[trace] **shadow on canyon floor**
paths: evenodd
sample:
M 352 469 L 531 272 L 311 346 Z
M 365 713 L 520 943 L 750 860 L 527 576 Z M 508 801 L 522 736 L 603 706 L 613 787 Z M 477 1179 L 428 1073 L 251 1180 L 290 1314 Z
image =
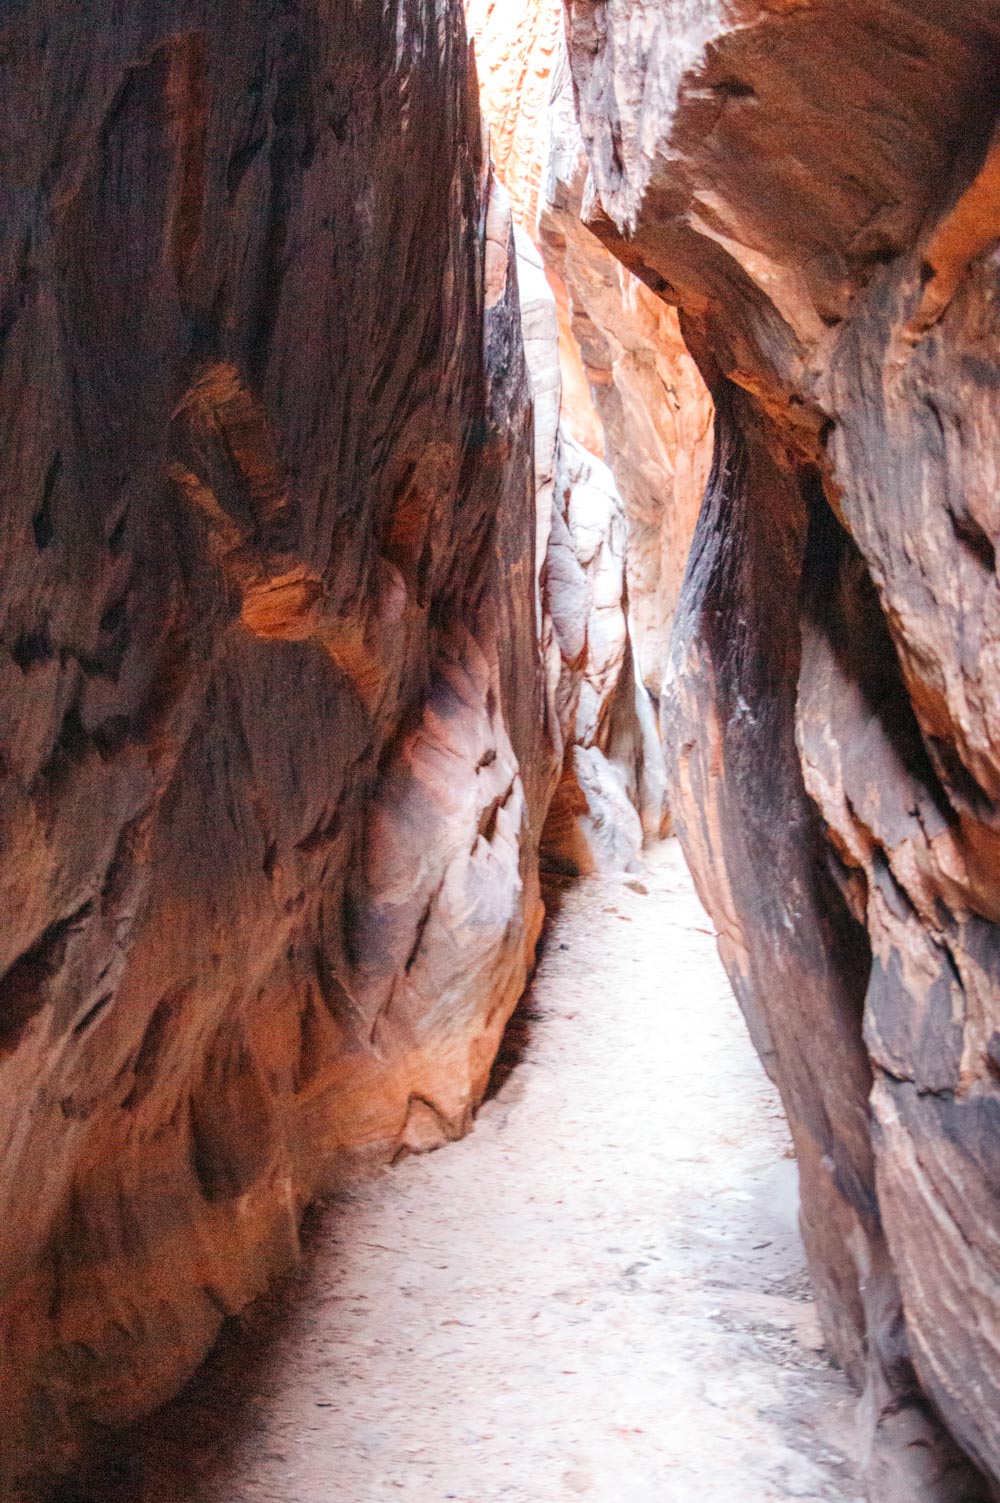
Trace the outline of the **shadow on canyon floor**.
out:
M 535 982 L 534 976 L 525 994 L 512 1015 L 505 1032 L 493 1066 L 484 1099 L 488 1102 L 498 1096 L 507 1082 L 524 1061 L 531 1044 L 534 1026 L 542 1017 L 536 1005 L 534 992 Z M 565 946 L 566 942 L 559 939 L 559 918 L 567 892 L 573 887 L 578 879 L 555 873 L 543 872 L 541 882 L 546 914 L 538 946 L 536 960 L 539 965 L 550 946 Z

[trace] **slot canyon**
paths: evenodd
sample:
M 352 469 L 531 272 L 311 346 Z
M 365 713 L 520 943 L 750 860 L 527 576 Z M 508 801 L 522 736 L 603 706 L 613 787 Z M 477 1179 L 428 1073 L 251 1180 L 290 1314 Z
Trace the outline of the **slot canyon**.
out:
M 0 623 L 0 1503 L 572 1503 L 1000 1503 L 1000 68 L 997 0 L 10 0 L 0 7 L 0 429 L 3 439 Z

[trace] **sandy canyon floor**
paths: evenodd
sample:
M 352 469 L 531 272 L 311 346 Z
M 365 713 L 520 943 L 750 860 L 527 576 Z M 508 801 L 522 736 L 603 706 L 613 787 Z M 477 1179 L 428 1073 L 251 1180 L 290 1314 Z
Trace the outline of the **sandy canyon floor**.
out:
M 171 1407 L 121 1440 L 97 1478 L 61 1494 L 62 1503 L 441 1503 L 768 1503 L 792 1498 L 855 1503 L 860 1492 L 852 1465 L 852 1398 L 824 1357 L 796 1228 L 796 1172 L 777 1099 L 750 1046 L 675 841 L 651 851 L 640 877 L 583 881 L 564 892 L 551 919 L 537 978 L 510 1031 L 491 1096 L 470 1139 L 424 1159 L 413 1159 L 313 1214 L 302 1273 L 225 1340 L 201 1377 Z

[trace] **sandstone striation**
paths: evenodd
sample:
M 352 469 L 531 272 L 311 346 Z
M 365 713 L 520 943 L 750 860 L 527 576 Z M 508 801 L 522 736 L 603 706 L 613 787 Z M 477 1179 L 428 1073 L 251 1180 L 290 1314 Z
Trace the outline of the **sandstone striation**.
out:
M 867 1492 L 874 1503 L 987 1499 L 1000 1474 L 1000 1283 L 997 1125 L 1000 1120 L 1000 933 L 997 619 L 998 206 L 994 126 L 1000 21 L 990 3 L 733 4 L 566 0 L 574 85 L 591 176 L 585 196 L 588 226 L 659 298 L 680 310 L 681 328 L 717 403 L 715 462 L 682 593 L 664 709 L 674 814 L 754 1036 L 784 1095 L 802 1173 L 804 1229 L 830 1344 L 864 1392 L 870 1442 Z
M 464 0 L 468 29 L 475 46 L 483 112 L 490 128 L 490 148 L 495 169 L 510 196 L 515 221 L 532 231 L 537 219 L 544 172 L 549 115 L 555 78 L 566 69 L 561 0 Z
M 601 422 L 602 454 L 612 470 L 624 504 L 628 534 L 626 558 L 631 633 L 640 676 L 649 693 L 658 701 L 667 669 L 672 619 L 711 464 L 713 444 L 713 401 L 681 336 L 676 311 L 656 296 L 599 242 L 582 221 L 585 177 L 576 123 L 567 118 L 564 105 L 553 139 L 540 224 L 543 252 L 555 278 L 570 290 L 568 317 L 572 342 L 578 353 Z M 578 403 L 567 418 L 574 428 Z
M 541 919 L 536 849 L 558 762 L 549 729 L 534 597 L 531 409 L 502 197 L 491 191 L 458 0 L 311 0 L 305 6 L 71 3 L 7 6 L 0 27 L 4 90 L 0 418 L 4 439 L 0 747 L 3 913 L 0 994 L 0 1212 L 0 1473 L 12 1493 L 26 1468 L 66 1466 L 95 1431 L 120 1424 L 170 1395 L 204 1355 L 220 1326 L 296 1255 L 298 1218 L 308 1199 L 402 1153 L 434 1147 L 468 1128 L 505 1023 L 522 989 Z
M 712 402 L 680 334 L 676 311 L 652 293 L 585 226 L 586 160 L 576 115 L 563 22 L 562 0 L 466 0 L 467 17 L 478 58 L 482 102 L 497 171 L 511 192 L 515 219 L 539 244 L 558 306 L 563 423 L 571 436 L 610 466 L 625 507 L 628 529 L 627 568 L 630 626 L 640 675 L 650 694 L 658 698 L 666 668 L 671 621 L 712 456 Z

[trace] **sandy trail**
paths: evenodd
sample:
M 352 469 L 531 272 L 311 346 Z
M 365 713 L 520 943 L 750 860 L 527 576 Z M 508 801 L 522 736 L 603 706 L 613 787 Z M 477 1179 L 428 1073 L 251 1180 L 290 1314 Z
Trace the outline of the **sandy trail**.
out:
M 550 928 L 537 980 L 513 1030 L 498 1075 L 507 1077 L 467 1141 L 400 1167 L 322 1209 L 310 1221 L 305 1269 L 246 1328 L 232 1333 L 183 1398 L 120 1442 L 100 1477 L 72 1493 L 73 1503 L 378 1503 L 409 1497 L 424 1503 L 765 1503 L 792 1498 L 855 1503 L 860 1493 L 850 1461 L 852 1401 L 845 1382 L 824 1360 L 795 1225 L 795 1168 L 776 1098 L 751 1049 L 675 841 L 649 852 L 641 879 L 588 880 L 569 890 Z

